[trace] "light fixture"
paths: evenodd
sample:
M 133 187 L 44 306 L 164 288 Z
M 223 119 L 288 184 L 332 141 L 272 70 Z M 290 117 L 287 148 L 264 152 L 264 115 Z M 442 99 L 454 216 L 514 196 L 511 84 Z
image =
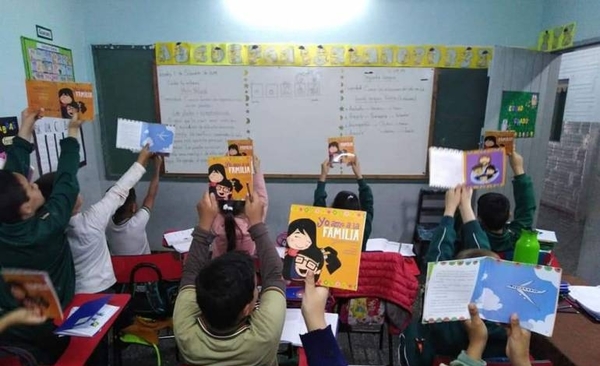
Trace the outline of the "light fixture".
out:
M 311 30 L 338 27 L 356 18 L 365 11 L 368 0 L 223 0 L 226 9 L 234 19 L 243 24 L 255 27 L 282 30 Z

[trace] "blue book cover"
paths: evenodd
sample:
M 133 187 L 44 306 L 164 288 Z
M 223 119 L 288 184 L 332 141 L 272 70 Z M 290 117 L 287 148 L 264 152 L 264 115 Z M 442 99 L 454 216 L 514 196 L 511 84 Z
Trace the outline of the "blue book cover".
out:
M 54 332 L 58 334 L 62 332 L 68 331 L 78 326 L 86 323 L 101 310 L 103 306 L 108 303 L 108 302 L 112 296 L 109 295 L 93 300 L 87 302 L 82 305 L 70 316 L 64 321 L 62 325 L 58 327 Z
M 488 257 L 438 262 L 428 263 L 427 279 L 423 315 L 423 323 L 465 320 L 469 318 L 468 303 L 476 303 L 482 319 L 503 323 L 509 323 L 511 314 L 517 313 L 522 327 L 531 331 L 547 336 L 552 335 L 557 308 L 562 269 L 548 266 L 522 264 Z
M 174 126 L 125 119 L 119 118 L 117 127 L 116 146 L 118 148 L 130 150 L 134 152 L 139 152 L 147 143 L 151 152 L 163 154 L 168 154 L 172 153 L 173 149 L 175 130 Z

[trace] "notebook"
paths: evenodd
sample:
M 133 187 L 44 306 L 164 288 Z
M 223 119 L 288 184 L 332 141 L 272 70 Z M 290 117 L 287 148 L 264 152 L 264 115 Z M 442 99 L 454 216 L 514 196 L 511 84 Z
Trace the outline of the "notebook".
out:
M 181 253 L 185 253 L 189 252 L 190 247 L 192 243 L 193 238 L 192 237 L 193 228 L 190 229 L 166 233 L 163 236 L 168 245 L 174 248 L 177 252 Z
M 300 337 L 300 334 L 305 334 L 308 332 L 303 318 L 301 313 L 301 309 L 286 309 L 286 316 L 281 338 L 281 342 L 291 343 L 292 345 L 301 347 L 302 345 Z M 332 331 L 334 335 L 337 335 L 338 319 L 338 314 L 332 313 L 325 313 L 325 319 L 327 324 L 331 326 Z
M 53 332 L 58 335 L 72 336 L 91 337 L 95 335 L 111 318 L 118 310 L 118 306 L 106 304 L 112 296 L 105 296 L 94 300 L 88 301 L 80 307 L 73 307 L 69 316 L 62 325 Z
M 151 152 L 165 154 L 172 154 L 175 131 L 175 127 L 173 126 L 125 119 L 119 118 L 117 127 L 116 148 L 125 149 L 135 152 L 140 152 L 147 143 Z

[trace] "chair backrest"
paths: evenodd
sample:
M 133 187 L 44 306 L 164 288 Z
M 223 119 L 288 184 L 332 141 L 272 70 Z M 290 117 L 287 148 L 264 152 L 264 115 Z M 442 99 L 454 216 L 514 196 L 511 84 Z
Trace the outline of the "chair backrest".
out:
M 146 263 L 151 264 L 159 268 L 162 274 L 163 280 L 176 281 L 181 279 L 183 267 L 178 253 L 174 252 L 164 252 L 164 253 L 130 256 L 112 256 L 111 258 L 117 282 L 121 284 L 126 284 L 130 282 L 130 275 L 135 266 L 142 263 Z M 145 282 L 153 282 L 159 279 L 154 271 L 148 268 L 143 268 L 136 272 L 136 281 Z
M 420 190 L 418 208 L 416 220 L 416 224 L 439 224 L 443 216 L 445 208 L 445 190 L 428 189 L 424 188 Z

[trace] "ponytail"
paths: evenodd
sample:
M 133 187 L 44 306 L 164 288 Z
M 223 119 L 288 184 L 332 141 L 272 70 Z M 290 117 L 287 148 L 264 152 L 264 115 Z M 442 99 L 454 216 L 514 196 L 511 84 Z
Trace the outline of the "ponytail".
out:
M 237 245 L 237 237 L 239 228 L 234 218 L 241 213 L 243 209 L 243 201 L 229 201 L 221 205 L 221 212 L 224 217 L 224 227 L 226 236 L 227 248 L 227 252 L 234 251 Z

